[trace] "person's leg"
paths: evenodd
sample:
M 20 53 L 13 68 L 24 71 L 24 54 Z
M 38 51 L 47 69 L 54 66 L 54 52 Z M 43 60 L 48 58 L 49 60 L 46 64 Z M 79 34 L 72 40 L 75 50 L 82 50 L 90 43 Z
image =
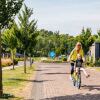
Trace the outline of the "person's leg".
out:
M 74 63 L 71 63 L 71 76 L 74 72 Z
M 71 63 L 70 66 L 70 80 L 72 80 L 72 76 L 74 72 L 74 63 Z
M 90 77 L 89 76 L 84 68 L 81 68 L 81 69 L 85 75 L 86 77 Z

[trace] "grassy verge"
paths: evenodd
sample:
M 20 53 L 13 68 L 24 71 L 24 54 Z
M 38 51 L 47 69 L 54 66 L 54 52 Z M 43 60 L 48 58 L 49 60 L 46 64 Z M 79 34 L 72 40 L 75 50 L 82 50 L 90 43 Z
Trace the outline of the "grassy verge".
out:
M 45 63 L 62 63 L 62 61 L 58 60 L 45 60 L 41 62 Z
M 96 70 L 99 71 L 100 71 L 100 67 L 96 67 Z
M 54 59 L 55 60 L 51 59 L 46 59 L 48 60 L 44 60 L 40 62 L 47 63 L 66 63 L 67 61 L 58 60 Z
M 41 61 L 41 57 L 33 57 L 34 61 Z
M 14 97 L 18 97 L 19 96 L 20 98 L 19 94 L 20 96 L 22 91 L 23 90 L 28 82 L 30 82 L 29 78 L 30 80 L 30 78 L 33 74 L 35 67 L 36 66 L 31 67 L 33 68 L 27 67 L 27 74 L 24 74 L 23 71 L 23 67 L 16 68 L 15 70 L 7 70 L 3 71 L 3 79 L 4 93 L 10 94 L 16 96 Z M 20 100 L 18 99 L 12 99 L 15 100 Z

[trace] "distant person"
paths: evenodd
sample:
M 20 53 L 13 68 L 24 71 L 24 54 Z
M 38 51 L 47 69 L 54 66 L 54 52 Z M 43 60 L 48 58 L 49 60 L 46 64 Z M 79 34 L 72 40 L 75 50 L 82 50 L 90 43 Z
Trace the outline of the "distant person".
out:
M 72 75 L 74 72 L 74 65 L 77 59 L 77 55 L 79 54 L 83 57 L 82 58 L 84 62 L 84 53 L 82 48 L 82 44 L 79 42 L 78 41 L 75 47 L 72 51 L 69 56 L 68 61 L 70 61 L 71 69 L 70 70 L 71 74 L 70 79 L 72 79 Z
M 79 67 L 81 71 L 83 71 L 87 79 L 90 75 L 88 74 L 87 73 L 83 66 L 83 60 L 81 55 L 79 53 L 77 56 L 77 59 L 75 63 L 75 72 L 77 75 Z

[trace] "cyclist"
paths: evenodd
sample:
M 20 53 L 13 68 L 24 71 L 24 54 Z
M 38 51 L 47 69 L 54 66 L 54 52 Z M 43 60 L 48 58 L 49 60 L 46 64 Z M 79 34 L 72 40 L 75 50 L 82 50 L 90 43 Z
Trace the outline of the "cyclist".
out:
M 81 71 L 83 71 L 87 79 L 90 75 L 89 74 L 88 75 L 86 71 L 83 67 L 83 60 L 81 55 L 79 53 L 77 56 L 77 59 L 75 63 L 75 69 L 76 75 L 78 73 L 78 69 L 79 67 Z
M 82 58 L 84 62 L 84 55 L 82 47 L 82 44 L 79 42 L 78 41 L 75 47 L 72 51 L 69 56 L 68 61 L 70 61 L 71 67 L 71 71 L 70 69 L 71 73 L 70 79 L 72 80 L 72 75 L 74 72 L 74 64 L 77 59 L 77 54 L 79 54 L 83 57 Z

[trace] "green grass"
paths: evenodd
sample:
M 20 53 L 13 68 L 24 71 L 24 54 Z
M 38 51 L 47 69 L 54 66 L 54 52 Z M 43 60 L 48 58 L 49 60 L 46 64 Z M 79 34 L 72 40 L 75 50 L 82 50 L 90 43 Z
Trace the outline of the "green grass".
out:
M 100 71 L 100 67 L 96 67 L 96 70 L 99 71 Z
M 35 66 L 31 67 L 33 68 L 27 67 L 27 74 L 24 74 L 23 67 L 16 68 L 15 70 L 7 70 L 3 71 L 3 81 L 4 93 L 9 93 L 16 96 L 17 93 L 21 91 L 19 90 L 21 90 L 25 87 L 26 83 L 30 82 L 29 78 L 32 76 L 35 68 Z
M 68 61 L 61 61 L 63 60 L 55 59 L 47 58 L 47 60 L 43 60 L 42 62 L 47 63 L 63 63 Z
M 41 61 L 41 57 L 33 57 L 34 61 Z

